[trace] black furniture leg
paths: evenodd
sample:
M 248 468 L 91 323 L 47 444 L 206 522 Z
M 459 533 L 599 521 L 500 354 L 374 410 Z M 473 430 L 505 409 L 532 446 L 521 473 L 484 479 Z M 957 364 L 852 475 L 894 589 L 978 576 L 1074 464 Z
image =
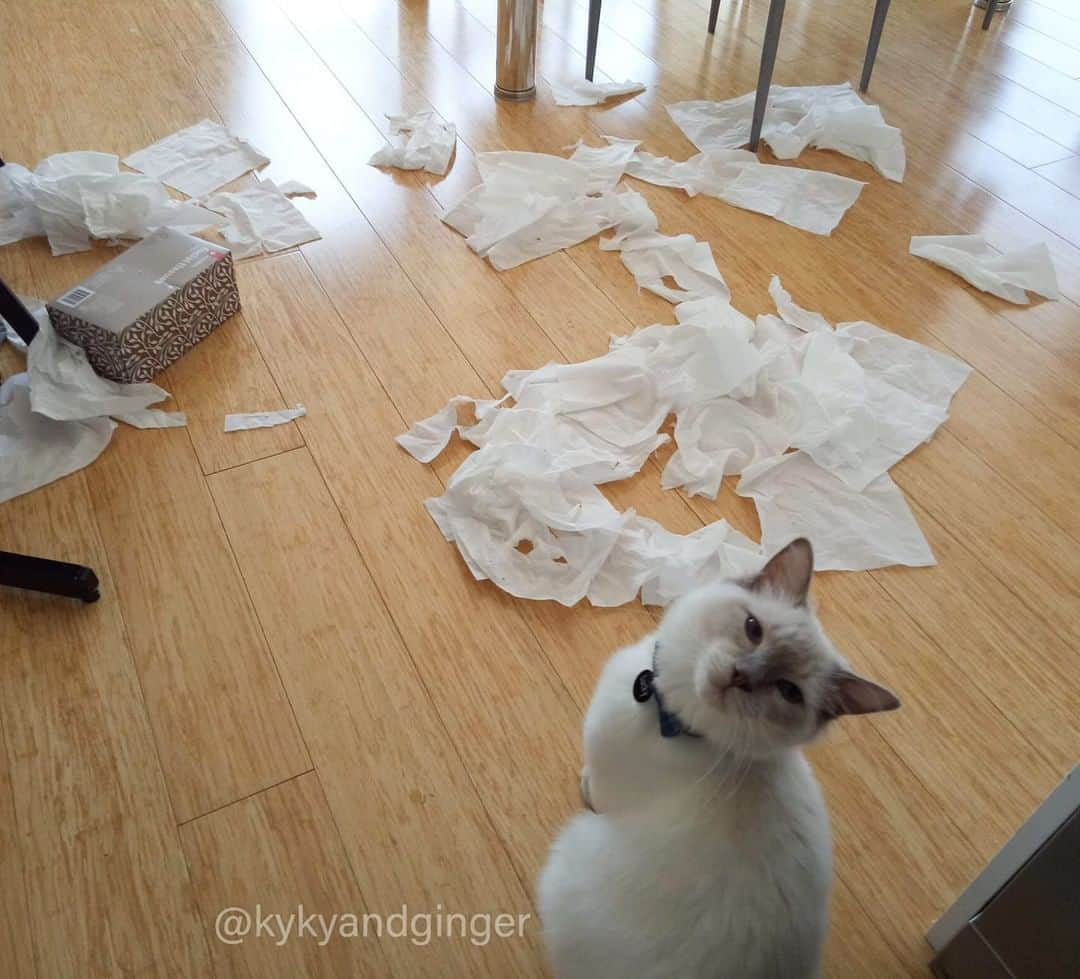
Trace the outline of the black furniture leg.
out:
M 601 0 L 589 0 L 588 28 L 586 58 L 586 80 L 593 81 L 596 57 L 601 7 Z
M 720 4 L 720 0 L 711 0 L 711 4 L 708 25 L 708 33 L 715 34 L 715 30 L 717 21 Z
M 992 17 L 996 9 L 996 0 L 987 0 L 986 10 L 982 24 L 982 29 L 987 30 L 990 25 Z
M 756 153 L 768 99 L 778 46 L 785 6 L 785 0 L 771 0 L 767 22 L 754 107 L 749 147 L 752 152 Z
M 88 603 L 97 601 L 100 596 L 98 578 L 92 569 L 80 565 L 0 551 L 0 586 L 7 586 L 78 599 Z
M 23 304 L 4 282 L 0 278 L 0 317 L 6 320 L 24 342 L 28 345 L 34 338 L 38 331 L 38 323 Z
M 865 92 L 868 87 L 876 58 L 880 41 L 891 0 L 876 0 L 860 84 L 860 91 Z

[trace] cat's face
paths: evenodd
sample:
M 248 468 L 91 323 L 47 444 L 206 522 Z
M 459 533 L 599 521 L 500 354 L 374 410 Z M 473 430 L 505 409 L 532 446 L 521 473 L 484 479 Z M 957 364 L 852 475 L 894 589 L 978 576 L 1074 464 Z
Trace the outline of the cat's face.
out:
M 812 550 L 806 540 L 797 540 L 773 557 L 754 580 L 741 584 L 723 583 L 694 591 L 672 604 L 658 630 L 657 683 L 667 708 L 694 730 L 739 755 L 761 758 L 810 741 L 828 721 L 842 714 L 896 709 L 900 703 L 889 690 L 853 674 L 827 638 L 806 600 L 812 569 Z

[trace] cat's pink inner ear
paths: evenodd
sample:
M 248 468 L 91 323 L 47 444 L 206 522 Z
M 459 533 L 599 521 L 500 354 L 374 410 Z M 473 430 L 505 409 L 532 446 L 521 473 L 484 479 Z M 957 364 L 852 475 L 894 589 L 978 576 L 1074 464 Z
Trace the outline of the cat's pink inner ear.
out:
M 810 542 L 804 538 L 798 538 L 790 543 L 771 558 L 751 583 L 750 588 L 755 591 L 769 591 L 788 599 L 794 604 L 799 605 L 805 604 L 813 570 L 813 552 Z
M 829 714 L 836 716 L 848 714 L 864 714 L 894 710 L 900 707 L 900 701 L 890 690 L 869 680 L 847 671 L 839 671 L 831 677 L 829 690 L 826 695 L 825 708 Z

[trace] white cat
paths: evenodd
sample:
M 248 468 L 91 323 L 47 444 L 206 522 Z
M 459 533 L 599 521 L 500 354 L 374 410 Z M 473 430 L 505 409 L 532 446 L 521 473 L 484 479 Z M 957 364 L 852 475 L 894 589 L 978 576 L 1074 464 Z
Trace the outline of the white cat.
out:
M 810 544 L 800 538 L 773 557 L 754 580 L 703 587 L 672 604 L 656 633 L 616 653 L 605 667 L 585 719 L 585 755 L 582 794 L 593 812 L 578 813 L 560 832 L 538 882 L 539 907 L 549 954 L 558 979 L 809 979 L 819 974 L 831 876 L 831 844 L 827 814 L 819 787 L 799 748 L 838 715 L 896 709 L 900 701 L 888 690 L 853 674 L 825 635 L 806 600 L 814 561 Z

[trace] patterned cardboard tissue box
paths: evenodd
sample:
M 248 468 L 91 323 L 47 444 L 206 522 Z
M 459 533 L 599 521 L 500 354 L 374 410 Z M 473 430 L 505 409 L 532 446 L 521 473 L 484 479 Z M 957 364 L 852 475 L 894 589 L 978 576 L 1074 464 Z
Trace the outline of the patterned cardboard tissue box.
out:
M 151 380 L 241 308 L 232 257 L 227 249 L 169 228 L 160 228 L 47 305 L 52 323 L 61 335 L 84 348 L 93 367 L 100 375 L 119 382 L 133 383 Z

